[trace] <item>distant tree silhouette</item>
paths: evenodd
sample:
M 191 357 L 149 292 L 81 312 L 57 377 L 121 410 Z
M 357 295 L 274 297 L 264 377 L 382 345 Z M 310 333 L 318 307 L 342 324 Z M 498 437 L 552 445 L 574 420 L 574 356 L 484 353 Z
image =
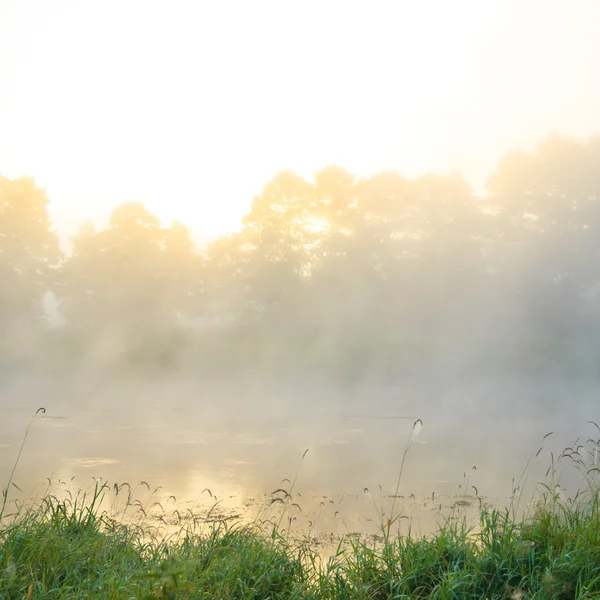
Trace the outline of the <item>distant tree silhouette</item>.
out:
M 508 153 L 500 162 L 496 171 L 489 179 L 490 200 L 498 207 L 499 213 L 496 218 L 498 230 L 496 257 L 501 257 L 499 270 L 504 271 L 504 285 L 513 287 L 520 295 L 520 303 L 525 307 L 528 321 L 537 325 L 538 329 L 554 329 L 560 336 L 583 333 L 580 319 L 584 314 L 581 309 L 581 298 L 600 281 L 600 136 L 596 136 L 583 143 L 557 135 L 551 135 L 532 154 L 518 150 Z
M 60 250 L 57 236 L 52 230 L 47 208 L 49 203 L 45 190 L 38 188 L 32 178 L 25 177 L 13 180 L 0 176 L 0 328 L 4 330 L 38 324 L 44 315 L 43 302 L 44 295 L 54 287 L 56 270 L 60 259 Z
M 166 227 L 139 202 L 117 206 L 104 230 L 85 224 L 73 240 L 73 253 L 61 263 L 56 236 L 50 229 L 45 193 L 30 179 L 0 181 L 0 321 L 4 327 L 41 318 L 43 293 L 52 288 L 62 300 L 68 328 L 80 327 L 90 332 L 119 331 L 128 337 L 176 328 L 194 318 L 196 324 L 218 328 L 201 332 L 206 360 L 213 353 L 283 366 L 305 361 L 332 369 L 337 363 L 355 376 L 370 368 L 393 374 L 410 370 L 410 365 L 432 363 L 437 354 L 447 358 L 470 345 L 480 363 L 487 356 L 521 357 L 560 348 L 557 354 L 595 343 L 600 327 L 600 135 L 581 142 L 553 134 L 532 152 L 514 150 L 501 159 L 489 180 L 487 193 L 479 198 L 459 175 L 427 175 L 412 179 L 387 171 L 360 179 L 335 164 L 322 168 L 310 182 L 290 171 L 277 172 L 253 200 L 239 232 L 223 235 L 196 252 L 190 231 L 178 222 Z
M 280 172 L 264 187 L 262 194 L 254 198 L 250 212 L 244 217 L 242 230 L 236 239 L 237 275 L 240 288 L 239 300 L 241 312 L 248 315 L 260 316 L 278 320 L 294 303 L 299 290 L 299 282 L 305 276 L 308 265 L 308 245 L 311 241 L 308 220 L 312 187 L 300 177 L 290 172 Z
M 176 320 L 178 312 L 190 314 L 197 310 L 202 287 L 200 258 L 195 253 L 189 230 L 178 223 L 167 229 L 160 226 L 159 220 L 140 202 L 122 204 L 114 210 L 107 228 L 98 232 L 89 224 L 82 227 L 73 240 L 73 251 L 64 268 L 64 308 L 71 323 L 86 326 L 113 326 L 130 330 L 143 330 L 172 326 Z

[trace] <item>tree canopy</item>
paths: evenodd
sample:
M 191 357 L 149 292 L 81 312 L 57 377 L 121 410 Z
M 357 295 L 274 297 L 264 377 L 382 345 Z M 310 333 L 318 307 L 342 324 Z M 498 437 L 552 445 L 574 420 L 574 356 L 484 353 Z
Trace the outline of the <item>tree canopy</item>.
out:
M 486 195 L 477 195 L 459 175 L 425 175 L 414 180 L 390 171 L 359 179 L 339 166 L 326 166 L 309 181 L 290 171 L 277 172 L 253 200 L 239 232 L 224 235 L 198 249 L 189 230 L 178 222 L 166 227 L 139 201 L 116 206 L 105 229 L 83 224 L 68 255 L 62 255 L 48 215 L 48 199 L 31 178 L 12 180 L 0 177 L 0 320 L 3 328 L 39 321 L 43 314 L 43 296 L 50 290 L 59 298 L 67 329 L 89 332 L 112 329 L 130 334 L 173 329 L 199 331 L 207 343 L 216 337 L 256 355 L 268 346 L 279 349 L 275 354 L 326 361 L 334 351 L 381 357 L 397 367 L 408 355 L 478 337 L 500 344 L 536 340 L 541 344 L 593 344 L 599 331 L 600 247 L 600 135 L 581 142 L 553 134 L 533 151 L 513 150 L 500 160 L 488 182 Z
M 33 178 L 20 178 L 13 181 L 0 176 L 0 328 L 5 331 L 10 328 L 30 326 L 44 316 L 43 301 L 44 295 L 55 286 L 54 269 L 58 266 L 60 255 L 58 237 L 51 229 L 48 207 L 49 202 L 44 190 L 36 187 Z

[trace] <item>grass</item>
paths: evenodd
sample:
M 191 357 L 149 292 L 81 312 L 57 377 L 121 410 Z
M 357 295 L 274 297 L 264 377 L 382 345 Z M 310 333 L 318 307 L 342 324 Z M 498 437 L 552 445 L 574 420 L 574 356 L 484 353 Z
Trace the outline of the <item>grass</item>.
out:
M 222 525 L 215 525 L 202 535 L 187 533 L 174 539 L 148 540 L 140 529 L 122 526 L 103 515 L 96 506 L 104 489 L 98 486 L 88 504 L 79 505 L 47 495 L 37 507 L 25 511 L 2 530 L 0 541 L 0 598 L 265 598 L 304 597 L 302 585 L 303 577 L 300 562 L 291 558 L 284 547 L 265 538 L 259 531 L 248 527 L 227 529 Z
M 41 598 L 129 598 L 318 599 L 487 599 L 566 599 L 600 598 L 600 512 L 598 440 L 590 440 L 584 445 L 577 443 L 552 459 L 547 479 L 536 486 L 526 509 L 518 516 L 515 503 L 505 509 L 482 509 L 478 524 L 450 518 L 441 524 L 438 533 L 427 538 L 393 535 L 389 525 L 400 517 L 392 512 L 381 524 L 382 537 L 377 541 L 353 540 L 341 545 L 325 562 L 307 541 L 297 543 L 282 531 L 281 523 L 294 501 L 293 488 L 298 472 L 280 502 L 272 503 L 268 509 L 282 511 L 269 522 L 269 530 L 257 523 L 228 525 L 226 521 L 183 521 L 178 514 L 177 527 L 160 536 L 144 519 L 126 521 L 126 511 L 136 509 L 129 486 L 126 507 L 117 517 L 106 510 L 105 496 L 113 491 L 105 484 L 97 483 L 88 493 L 53 495 L 50 486 L 41 500 L 18 503 L 12 514 L 3 514 L 7 505 L 5 492 L 0 530 L 0 599 Z M 575 469 L 581 476 L 582 488 L 570 499 L 560 485 L 562 469 Z M 413 438 L 418 432 L 413 428 L 404 453 L 399 478 Z M 152 507 L 139 505 L 138 512 L 149 513 Z M 518 482 L 523 486 L 526 478 L 523 474 Z M 384 507 L 375 507 L 380 516 Z

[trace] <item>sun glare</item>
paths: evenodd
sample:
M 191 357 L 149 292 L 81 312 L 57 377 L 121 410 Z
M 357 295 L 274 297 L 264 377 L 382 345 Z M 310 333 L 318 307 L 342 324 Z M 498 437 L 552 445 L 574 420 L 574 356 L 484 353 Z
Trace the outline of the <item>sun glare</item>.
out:
M 475 186 L 482 183 L 499 156 L 511 145 L 540 140 L 551 126 L 579 136 L 600 123 L 597 107 L 600 85 L 589 80 L 589 58 L 600 45 L 585 14 L 599 13 L 598 5 L 588 1 L 582 14 L 568 11 L 567 4 L 547 3 L 545 20 L 534 33 L 525 27 L 536 11 L 515 1 L 482 3 L 474 1 L 376 2 L 367 4 L 307 2 L 290 5 L 277 2 L 225 3 L 110 1 L 99 4 L 68 1 L 16 0 L 5 3 L 0 26 L 4 96 L 0 103 L 0 168 L 6 176 L 32 175 L 49 193 L 54 220 L 59 230 L 72 234 L 83 220 L 105 223 L 112 209 L 121 202 L 141 199 L 162 221 L 183 220 L 200 238 L 238 229 L 253 197 L 279 169 L 290 169 L 309 179 L 322 167 L 337 163 L 359 176 L 390 168 L 412 177 L 427 171 L 461 170 Z

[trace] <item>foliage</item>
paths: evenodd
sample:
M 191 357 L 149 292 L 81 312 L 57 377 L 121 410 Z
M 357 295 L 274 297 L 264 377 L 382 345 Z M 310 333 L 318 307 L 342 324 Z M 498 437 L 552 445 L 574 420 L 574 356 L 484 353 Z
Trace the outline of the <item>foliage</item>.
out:
M 253 368 L 269 364 L 284 370 L 287 365 L 329 365 L 329 372 L 356 378 L 375 370 L 381 374 L 411 369 L 452 353 L 458 362 L 516 363 L 513 368 L 554 369 L 587 361 L 585 368 L 598 369 L 594 342 L 600 330 L 598 261 L 600 216 L 600 136 L 582 142 L 552 135 L 533 152 L 513 151 L 503 158 L 490 178 L 486 195 L 478 197 L 458 175 L 428 175 L 412 180 L 390 171 L 359 179 L 338 166 L 329 166 L 316 173 L 312 182 L 288 171 L 277 173 L 252 202 L 239 232 L 227 234 L 197 249 L 189 230 L 179 223 L 166 227 L 139 202 L 117 206 L 104 230 L 84 225 L 74 239 L 72 252 L 61 260 L 47 214 L 47 197 L 30 179 L 0 181 L 1 322 L 5 328 L 43 317 L 42 296 L 51 289 L 58 299 L 66 338 L 75 331 L 89 354 L 110 347 L 116 364 L 147 365 L 146 356 L 154 355 L 155 366 L 181 365 L 184 357 L 196 365 L 218 363 Z M 189 341 L 146 353 L 147 339 L 171 338 L 182 334 Z M 20 333 L 18 339 L 26 355 L 35 344 Z M 453 352 L 458 339 L 460 352 Z
M 43 318 L 43 295 L 55 287 L 54 270 L 58 263 L 60 255 L 57 235 L 51 231 L 48 210 L 48 199 L 44 190 L 37 188 L 32 178 L 21 178 L 14 181 L 0 176 L 0 332 L 29 325 Z
M 354 541 L 323 562 L 307 541 L 296 547 L 274 530 L 268 535 L 254 526 L 214 524 L 201 532 L 184 529 L 175 537 L 149 540 L 142 528 L 118 524 L 99 510 L 103 488 L 97 485 L 90 497 L 60 500 L 50 494 L 34 505 L 24 508 L 0 529 L 0 598 L 263 598 L 384 599 L 388 598 L 541 599 L 572 599 L 597 598 L 600 593 L 600 529 L 598 489 L 588 494 L 580 502 L 564 503 L 555 497 L 546 498 L 533 514 L 519 522 L 512 519 L 508 510 L 483 510 L 478 528 L 468 528 L 465 523 L 448 521 L 432 538 L 385 537 L 383 543 Z

